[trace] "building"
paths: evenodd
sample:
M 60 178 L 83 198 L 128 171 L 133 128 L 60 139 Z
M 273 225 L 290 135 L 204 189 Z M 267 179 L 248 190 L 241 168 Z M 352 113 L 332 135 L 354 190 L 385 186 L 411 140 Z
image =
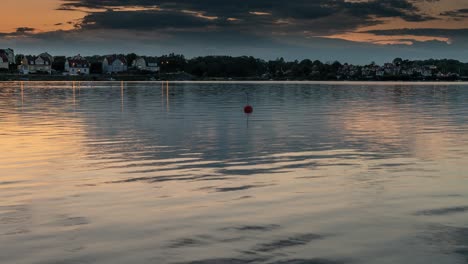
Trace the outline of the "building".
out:
M 7 70 L 9 69 L 9 65 L 10 65 L 8 58 L 5 54 L 1 54 L 0 52 L 0 69 Z
M 37 56 L 44 58 L 47 58 L 51 63 L 51 65 L 54 61 L 54 57 L 48 53 L 46 51 L 45 53 L 41 53 L 41 54 Z
M 14 50 L 9 48 L 7 49 L 0 49 L 0 54 L 2 54 L 7 57 L 10 64 L 14 64 L 15 63 L 15 59 Z
M 10 65 L 15 63 L 15 59 L 14 52 L 12 49 L 0 49 L 0 69 L 9 69 L 10 67 Z
M 29 55 L 27 56 L 23 56 L 22 60 L 21 61 L 21 65 L 18 66 L 18 70 L 23 74 L 44 73 L 46 73 L 51 74 L 52 68 L 51 66 L 52 62 L 48 56 L 33 56 Z
M 417 68 L 416 72 L 420 74 L 421 76 L 426 77 L 432 77 L 434 76 L 436 71 L 437 71 L 437 67 L 432 65 L 427 65 L 425 66 L 424 66 Z
M 89 75 L 90 73 L 90 64 L 86 59 L 79 55 L 76 56 L 71 58 L 67 58 L 65 62 L 65 66 L 64 69 L 66 74 L 71 75 Z
M 102 65 L 103 73 L 111 74 L 112 73 L 126 72 L 128 68 L 127 65 L 127 61 L 124 55 L 109 55 L 104 58 Z
M 132 67 L 142 71 L 157 72 L 159 72 L 159 67 L 156 59 L 154 58 L 149 58 L 139 57 L 133 61 L 132 66 Z
M 375 75 L 378 77 L 384 77 L 385 75 L 385 69 L 383 67 L 379 67 L 379 68 L 380 69 L 376 70 Z

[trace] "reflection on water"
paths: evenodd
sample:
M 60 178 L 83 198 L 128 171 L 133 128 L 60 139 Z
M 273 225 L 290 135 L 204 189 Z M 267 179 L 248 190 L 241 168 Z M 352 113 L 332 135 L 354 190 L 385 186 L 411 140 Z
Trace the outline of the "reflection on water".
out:
M 278 264 L 321 263 L 465 263 L 468 259 L 468 85 L 439 85 L 287 83 L 110 83 L 64 82 L 38 83 L 0 83 L 0 263 L 274 263 Z M 241 111 L 247 101 L 255 107 L 255 113 L 248 117 Z

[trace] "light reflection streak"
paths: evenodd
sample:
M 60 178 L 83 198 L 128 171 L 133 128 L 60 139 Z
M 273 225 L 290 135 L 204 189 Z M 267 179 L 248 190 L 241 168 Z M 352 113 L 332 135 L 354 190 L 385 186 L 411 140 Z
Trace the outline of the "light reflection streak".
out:
M 24 82 L 22 81 L 20 85 L 21 89 L 21 111 L 23 111 L 24 103 Z
M 124 110 L 124 81 L 121 81 L 121 112 L 125 111 Z
M 161 81 L 161 108 L 164 109 L 164 86 L 165 86 L 163 81 L 162 83 Z
M 170 110 L 169 90 L 169 81 L 162 81 L 161 84 L 161 106 L 163 110 L 164 108 L 164 104 L 166 107 L 166 112 L 169 112 Z M 164 100 L 165 99 L 167 100 Z
M 75 112 L 76 108 L 76 90 L 75 92 L 76 86 L 75 81 L 73 81 L 72 84 L 73 100 L 73 109 Z
M 168 112 L 170 111 L 169 98 L 169 81 L 167 81 L 166 84 L 166 111 Z

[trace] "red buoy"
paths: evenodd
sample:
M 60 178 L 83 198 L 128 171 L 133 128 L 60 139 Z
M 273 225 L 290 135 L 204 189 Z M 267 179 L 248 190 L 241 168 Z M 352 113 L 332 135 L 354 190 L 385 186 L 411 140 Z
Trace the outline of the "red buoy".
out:
M 253 107 L 249 105 L 248 105 L 244 107 L 244 113 L 249 114 L 253 113 Z

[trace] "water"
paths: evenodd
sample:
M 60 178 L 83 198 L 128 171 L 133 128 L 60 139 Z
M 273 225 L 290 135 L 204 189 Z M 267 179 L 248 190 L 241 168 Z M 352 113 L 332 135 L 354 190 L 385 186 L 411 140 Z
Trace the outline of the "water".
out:
M 168 87 L 160 83 L 26 83 L 0 83 L 0 264 L 89 263 L 205 263 L 210 264 L 241 263 L 308 264 L 361 263 L 468 263 L 468 84 L 286 83 L 170 83 Z M 254 105 L 254 113 L 247 117 L 241 110 L 248 103 Z

